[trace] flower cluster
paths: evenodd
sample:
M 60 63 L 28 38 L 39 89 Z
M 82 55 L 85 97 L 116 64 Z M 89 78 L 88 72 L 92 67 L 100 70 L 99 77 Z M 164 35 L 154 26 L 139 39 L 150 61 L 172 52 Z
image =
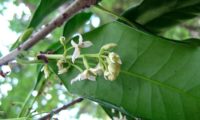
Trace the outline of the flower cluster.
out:
M 60 38 L 60 41 L 64 48 L 64 53 L 60 55 L 61 54 L 52 54 L 42 55 L 49 59 L 57 59 L 58 74 L 63 74 L 67 72 L 70 67 L 73 67 L 79 70 L 80 72 L 78 75 L 71 80 L 71 84 L 72 84 L 77 81 L 86 80 L 96 81 L 96 77 L 99 76 L 103 75 L 106 80 L 110 80 L 112 81 L 116 79 L 119 74 L 120 70 L 120 65 L 121 67 L 122 62 L 119 55 L 117 53 L 110 51 L 113 48 L 117 46 L 116 44 L 112 43 L 107 44 L 102 46 L 99 52 L 100 53 L 92 54 L 81 54 L 81 49 L 90 47 L 94 44 L 90 41 L 83 41 L 83 37 L 79 34 L 78 35 L 79 39 L 77 44 L 74 40 L 71 40 L 71 44 L 72 46 L 67 49 L 65 41 L 65 38 L 63 37 Z M 76 64 L 76 60 L 79 59 L 83 61 L 84 62 L 80 62 L 84 65 L 84 69 Z M 88 61 L 88 58 L 95 59 L 96 63 L 95 62 L 96 66 L 94 64 L 94 60 L 93 61 L 92 63 Z M 73 50 L 72 55 L 68 55 L 68 53 L 71 49 L 75 49 Z M 45 72 L 48 70 L 44 70 L 44 71 L 47 77 L 49 73 Z M 47 68 L 46 65 L 45 68 Z
M 101 68 L 99 64 L 94 68 L 90 68 L 85 70 L 79 74 L 77 74 L 79 75 L 75 77 L 75 78 L 71 80 L 71 84 L 72 84 L 77 81 L 86 80 L 96 81 L 96 77 L 97 75 L 101 75 L 103 73 L 103 69 Z
M 118 75 L 120 71 L 120 67 L 122 63 L 120 58 L 119 55 L 113 52 L 109 53 L 108 57 L 106 59 L 108 66 L 107 64 L 107 68 L 104 73 L 104 78 L 108 80 L 115 80 Z
M 74 48 L 75 49 L 72 56 L 72 60 L 73 64 L 76 58 L 77 59 L 80 55 L 80 48 L 87 48 L 93 45 L 92 42 L 88 41 L 84 41 L 83 43 L 83 39 L 81 35 L 79 34 L 78 33 L 79 39 L 78 45 L 77 43 L 76 43 L 72 40 L 71 39 L 71 44 Z
M 116 79 L 119 74 L 120 70 L 120 67 L 122 63 L 120 58 L 118 54 L 113 52 L 110 52 L 109 49 L 110 49 L 117 46 L 117 45 L 113 43 L 110 43 L 103 46 L 98 54 L 98 59 L 99 63 L 94 68 L 88 67 L 88 66 L 84 64 L 86 66 L 86 70 L 85 70 L 79 74 L 73 79 L 71 80 L 71 84 L 72 84 L 77 81 L 84 80 L 89 80 L 94 81 L 96 80 L 96 76 L 104 74 L 104 78 L 107 80 L 111 80 L 112 81 Z M 82 36 L 79 35 L 79 44 L 75 44 L 75 43 L 72 39 L 71 43 L 74 48 L 75 48 L 74 52 L 72 56 L 72 60 L 73 64 L 76 58 L 77 59 L 80 55 L 80 48 L 83 48 L 92 46 L 92 43 L 89 41 L 87 41 L 83 42 L 83 40 Z

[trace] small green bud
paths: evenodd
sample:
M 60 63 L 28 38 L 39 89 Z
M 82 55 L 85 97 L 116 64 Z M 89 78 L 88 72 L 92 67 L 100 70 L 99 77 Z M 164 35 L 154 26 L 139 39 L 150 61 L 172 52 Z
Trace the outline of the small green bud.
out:
M 21 43 L 28 39 L 33 32 L 34 29 L 33 28 L 29 28 L 23 32 L 19 39 L 20 44 Z
M 108 50 L 117 46 L 117 44 L 113 43 L 110 43 L 103 45 L 100 50 L 99 54 L 104 54 L 104 52 Z
M 101 48 L 101 50 L 108 50 L 117 46 L 117 44 L 113 43 L 108 43 L 110 44 L 103 45 Z
M 19 47 L 19 45 L 28 39 L 32 34 L 34 30 L 33 28 L 29 28 L 25 30 L 18 39 L 12 46 L 10 49 L 11 50 L 15 49 L 15 48 Z
M 62 36 L 60 38 L 60 42 L 64 47 L 65 45 L 65 38 L 66 37 Z

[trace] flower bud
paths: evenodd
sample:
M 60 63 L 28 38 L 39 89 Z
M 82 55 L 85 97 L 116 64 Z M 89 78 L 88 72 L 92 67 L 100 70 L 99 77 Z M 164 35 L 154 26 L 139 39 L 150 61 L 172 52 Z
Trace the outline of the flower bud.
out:
M 65 38 L 66 37 L 62 36 L 60 38 L 60 42 L 64 47 L 65 45 Z
M 104 73 L 104 78 L 108 80 L 111 80 L 112 81 L 116 79 L 119 74 L 120 70 L 120 67 L 122 63 L 120 58 L 119 55 L 115 54 L 117 53 L 112 52 L 110 53 L 109 54 L 106 60 L 108 65 L 107 68 L 107 69 Z
M 118 54 L 117 54 L 113 52 L 111 52 L 111 54 L 110 52 L 108 56 L 111 62 L 114 63 L 122 64 L 121 60 Z
M 58 72 L 59 76 L 61 74 L 67 73 L 65 72 L 68 72 L 68 69 L 66 68 L 62 68 L 64 69 L 60 69 Z
M 46 80 L 50 75 L 50 72 L 47 64 L 45 64 L 41 70 L 42 71 L 44 71 L 44 76 Z
M 61 60 L 61 59 L 57 61 L 58 73 L 58 74 L 62 74 L 67 72 L 68 70 L 68 68 L 64 68 L 64 60 Z
M 103 45 L 101 48 L 101 50 L 107 50 L 113 48 L 117 46 L 117 44 L 113 43 L 108 43 L 110 44 Z

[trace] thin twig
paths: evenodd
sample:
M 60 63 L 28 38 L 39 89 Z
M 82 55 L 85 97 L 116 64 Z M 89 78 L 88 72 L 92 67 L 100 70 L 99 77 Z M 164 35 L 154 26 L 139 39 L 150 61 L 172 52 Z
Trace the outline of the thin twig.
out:
M 60 26 L 73 15 L 85 8 L 90 7 L 90 6 L 95 4 L 97 0 L 76 0 L 66 8 L 65 11 L 56 18 L 51 22 L 49 24 L 45 24 L 47 25 L 39 31 L 35 33 L 35 34 L 22 44 L 16 49 L 12 51 L 8 54 L 0 59 L 0 66 L 1 66 L 8 63 L 9 62 L 15 59 L 18 54 L 23 50 L 27 50 L 33 46 L 37 43 L 47 35 L 53 31 L 56 28 Z
M 60 108 L 58 108 L 54 110 L 50 113 L 49 113 L 46 115 L 38 119 L 39 120 L 51 120 L 49 119 L 53 116 L 52 115 L 56 114 L 65 109 L 69 108 L 71 106 L 75 105 L 75 104 L 80 102 L 84 99 L 83 98 L 79 98 L 77 99 L 76 99 L 69 103 L 65 105 Z

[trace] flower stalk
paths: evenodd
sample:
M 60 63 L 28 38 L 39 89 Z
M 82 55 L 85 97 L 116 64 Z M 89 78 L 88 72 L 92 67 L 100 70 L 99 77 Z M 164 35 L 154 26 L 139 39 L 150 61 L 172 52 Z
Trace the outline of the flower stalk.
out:
M 63 54 L 47 54 L 41 53 L 36 57 L 39 58 L 44 58 L 40 60 L 43 60 L 45 57 L 45 61 L 52 60 L 57 60 L 58 74 L 67 74 L 69 67 L 73 67 L 80 71 L 80 73 L 75 77 L 71 80 L 71 84 L 75 83 L 77 81 L 88 80 L 92 81 L 96 81 L 96 77 L 101 75 L 103 74 L 105 79 L 111 81 L 115 80 L 118 76 L 120 71 L 120 67 L 122 63 L 120 56 L 116 53 L 110 51 L 117 46 L 115 43 L 111 43 L 103 45 L 99 51 L 98 53 L 91 53 L 93 54 L 85 53 L 81 54 L 81 49 L 90 47 L 94 44 L 90 41 L 84 41 L 82 36 L 78 33 L 78 43 L 77 43 L 73 40 L 71 40 L 71 43 L 72 47 L 66 47 L 65 38 L 63 37 L 60 38 L 60 42 L 62 45 L 64 50 Z M 97 62 L 95 67 L 91 67 L 90 65 L 90 61 L 91 59 L 93 64 L 95 60 Z M 84 65 L 82 66 L 76 64 L 78 59 L 83 61 L 80 63 Z M 48 74 L 46 70 L 44 70 L 45 75 L 47 76 Z M 73 53 L 70 56 L 69 53 Z M 73 50 L 74 48 L 74 51 L 70 51 Z M 84 67 L 84 68 L 81 67 L 85 66 Z

